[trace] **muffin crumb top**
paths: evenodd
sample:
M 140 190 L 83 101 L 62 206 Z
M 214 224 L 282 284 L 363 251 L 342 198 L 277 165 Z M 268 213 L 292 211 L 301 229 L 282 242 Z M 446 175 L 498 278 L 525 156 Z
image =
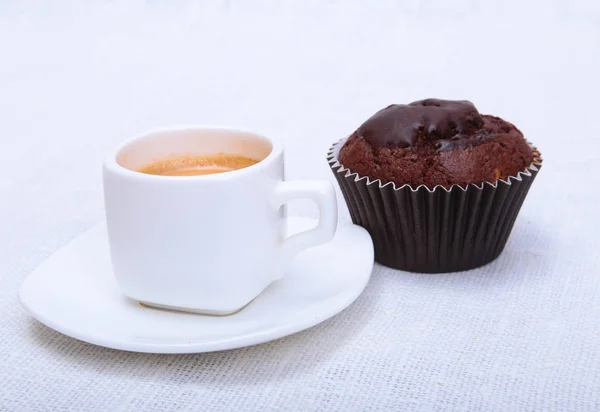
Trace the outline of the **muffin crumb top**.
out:
M 438 185 L 448 188 L 453 185 L 479 184 L 486 181 L 492 183 L 499 179 L 505 180 L 525 170 L 532 162 L 534 157 L 533 150 L 515 126 L 495 116 L 481 115 L 471 102 L 463 100 L 458 101 L 435 99 L 426 99 L 407 104 L 393 104 L 379 111 L 361 125 L 348 139 L 340 151 L 339 160 L 343 166 L 360 175 L 380 180 L 384 183 L 393 182 L 398 186 L 409 184 L 414 186 L 425 185 L 431 189 Z

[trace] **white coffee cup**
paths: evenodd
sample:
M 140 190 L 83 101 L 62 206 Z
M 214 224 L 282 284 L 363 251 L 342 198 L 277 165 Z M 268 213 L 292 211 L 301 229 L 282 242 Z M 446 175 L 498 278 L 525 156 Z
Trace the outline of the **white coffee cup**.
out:
M 103 173 L 106 217 L 113 270 L 118 284 L 126 296 L 150 306 L 212 314 L 228 314 L 238 311 L 250 302 L 270 284 L 284 275 L 286 267 L 297 253 L 307 248 L 325 243 L 333 237 L 337 223 L 337 206 L 333 186 L 328 181 L 284 181 L 284 161 L 282 144 L 276 140 L 246 131 L 217 127 L 191 126 L 158 130 L 133 138 L 119 147 L 105 160 Z M 174 155 L 211 155 L 219 152 L 242 155 L 260 161 L 249 167 L 222 173 L 197 176 L 166 176 L 146 174 L 135 171 L 154 161 Z M 320 211 L 320 221 L 314 229 L 285 238 L 285 215 L 282 207 L 287 201 L 308 197 L 316 202 Z

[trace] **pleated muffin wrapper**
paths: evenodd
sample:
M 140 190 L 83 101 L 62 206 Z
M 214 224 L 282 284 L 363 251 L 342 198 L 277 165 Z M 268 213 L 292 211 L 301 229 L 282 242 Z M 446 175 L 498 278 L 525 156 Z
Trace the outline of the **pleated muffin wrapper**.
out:
M 344 167 L 338 161 L 339 151 L 347 139 L 342 139 L 330 148 L 327 159 L 342 191 L 353 222 L 365 228 L 373 239 L 376 262 L 389 267 L 412 272 L 431 273 L 451 272 L 472 269 L 493 261 L 503 250 L 520 209 L 532 183 L 541 167 L 542 159 L 538 149 L 531 146 L 534 151 L 534 160 L 526 170 L 506 180 L 499 180 L 493 184 L 487 182 L 479 185 L 471 184 L 464 187 L 455 184 L 448 189 L 440 185 L 432 189 L 422 185 L 415 188 L 409 185 L 398 187 L 392 182 L 385 184 L 380 180 L 371 180 L 365 176 L 361 176 Z

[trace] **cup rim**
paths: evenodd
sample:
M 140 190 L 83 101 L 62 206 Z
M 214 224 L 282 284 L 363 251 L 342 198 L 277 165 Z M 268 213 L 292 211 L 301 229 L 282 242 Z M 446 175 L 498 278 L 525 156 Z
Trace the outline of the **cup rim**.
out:
M 248 129 L 234 127 L 213 125 L 203 125 L 186 124 L 182 125 L 178 125 L 155 128 L 138 134 L 122 142 L 105 157 L 103 164 L 105 171 L 109 171 L 123 176 L 140 179 L 157 180 L 175 182 L 190 182 L 215 181 L 230 180 L 241 176 L 259 172 L 268 166 L 283 151 L 283 145 L 279 140 Z M 148 174 L 129 169 L 121 165 L 117 161 L 117 157 L 120 152 L 128 146 L 136 142 L 150 137 L 157 134 L 181 131 L 183 130 L 210 131 L 210 130 L 227 131 L 235 133 L 247 133 L 266 140 L 271 144 L 271 151 L 266 157 L 255 164 L 247 167 L 221 173 L 186 176 L 168 176 Z

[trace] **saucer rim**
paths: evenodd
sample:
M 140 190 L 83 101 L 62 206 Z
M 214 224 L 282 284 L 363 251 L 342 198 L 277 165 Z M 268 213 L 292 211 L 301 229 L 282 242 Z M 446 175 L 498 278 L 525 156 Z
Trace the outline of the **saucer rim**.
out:
M 28 275 L 19 289 L 18 298 L 20 304 L 31 317 L 46 326 L 64 335 L 92 345 L 118 350 L 141 353 L 172 354 L 205 353 L 243 348 L 269 342 L 301 332 L 319 324 L 340 313 L 352 304 L 364 291 L 372 275 L 374 263 L 374 251 L 371 238 L 365 229 L 357 225 L 347 222 L 341 222 L 337 225 L 348 226 L 363 233 L 370 246 L 365 252 L 369 254 L 369 273 L 364 277 L 360 287 L 352 288 L 356 291 L 342 304 L 326 306 L 331 309 L 322 311 L 315 316 L 301 318 L 297 321 L 278 325 L 234 337 L 207 342 L 195 343 L 191 340 L 186 343 L 175 342 L 169 343 L 138 342 L 132 341 L 126 342 L 107 339 L 100 336 L 91 336 L 55 322 L 39 311 L 34 310 L 22 296 L 28 282 L 32 281 L 33 275 L 52 257 L 59 252 L 69 247 L 76 241 L 101 229 L 104 223 L 96 225 L 85 231 L 57 250 Z M 317 222 L 317 219 L 298 217 L 288 217 L 287 220 L 303 221 L 313 223 Z M 337 294 L 328 297 L 328 299 L 336 298 Z M 196 316 L 212 316 L 206 315 L 196 314 Z M 181 313 L 181 315 L 191 315 L 188 313 Z

